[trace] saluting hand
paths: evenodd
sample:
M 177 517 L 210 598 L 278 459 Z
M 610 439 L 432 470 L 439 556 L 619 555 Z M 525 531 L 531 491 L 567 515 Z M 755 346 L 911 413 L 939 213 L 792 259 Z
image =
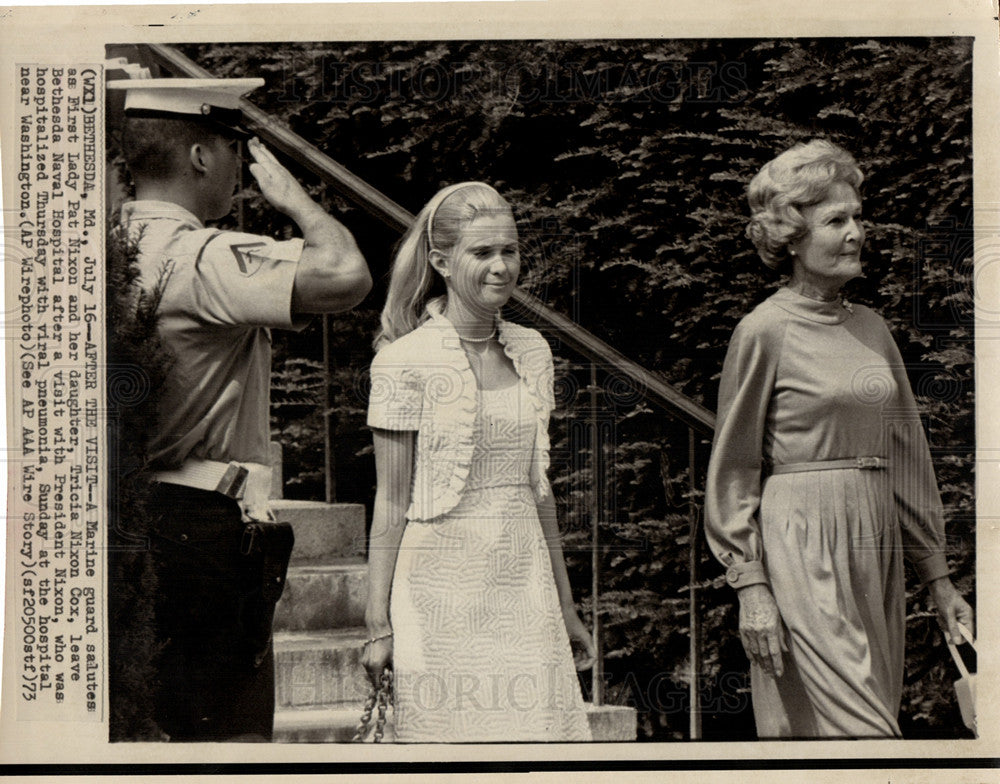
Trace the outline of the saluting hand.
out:
M 250 164 L 249 168 L 259 187 L 264 198 L 277 210 L 295 219 L 305 210 L 319 208 L 296 179 L 255 136 L 248 142 L 247 147 L 255 162 Z
M 755 584 L 740 589 L 738 595 L 740 602 L 739 627 L 740 636 L 748 658 L 759 665 L 765 672 L 776 677 L 781 677 L 783 673 L 782 651 L 787 651 L 780 614 L 770 589 L 762 584 Z

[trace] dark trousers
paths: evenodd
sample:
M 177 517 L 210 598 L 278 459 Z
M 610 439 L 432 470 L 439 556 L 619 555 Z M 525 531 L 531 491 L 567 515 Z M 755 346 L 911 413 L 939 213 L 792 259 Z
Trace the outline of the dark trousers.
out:
M 274 700 L 274 663 L 271 639 L 271 615 L 262 609 L 259 565 L 254 563 L 254 555 L 245 555 L 244 525 L 237 502 L 218 493 L 163 483 L 155 487 L 154 500 L 159 516 L 152 540 L 155 568 L 158 576 L 157 629 L 162 648 L 158 666 L 159 684 L 154 716 L 162 730 L 174 741 L 271 740 L 273 730 Z

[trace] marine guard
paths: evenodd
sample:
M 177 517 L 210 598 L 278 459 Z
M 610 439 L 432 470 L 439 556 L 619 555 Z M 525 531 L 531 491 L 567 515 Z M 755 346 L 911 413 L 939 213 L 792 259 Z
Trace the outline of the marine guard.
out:
M 280 596 L 292 542 L 290 526 L 273 522 L 269 512 L 269 401 L 272 329 L 302 329 L 313 314 L 345 311 L 357 305 L 372 287 L 369 269 L 350 232 L 316 203 L 278 160 L 245 129 L 240 97 L 265 83 L 260 79 L 168 79 L 111 80 L 107 87 L 126 90 L 123 150 L 137 198 L 122 207 L 122 225 L 137 245 L 141 288 L 158 294 L 159 335 L 173 359 L 161 397 L 157 427 L 149 436 L 148 454 L 155 473 L 153 550 L 158 579 L 157 633 L 163 649 L 158 661 L 159 688 L 153 717 L 173 741 L 271 740 L 274 714 L 274 662 L 271 635 L 274 606 Z M 206 227 L 206 222 L 223 218 L 232 208 L 244 144 L 252 160 L 249 169 L 266 201 L 297 224 L 302 238 L 279 241 L 271 237 Z

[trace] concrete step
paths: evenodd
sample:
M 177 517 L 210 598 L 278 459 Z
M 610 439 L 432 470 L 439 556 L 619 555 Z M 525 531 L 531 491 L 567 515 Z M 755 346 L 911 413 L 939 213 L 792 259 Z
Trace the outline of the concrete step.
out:
M 273 742 L 296 743 L 345 743 L 351 741 L 357 729 L 362 713 L 363 701 L 359 701 L 355 704 L 341 704 L 320 708 L 275 710 Z
M 274 741 L 279 742 L 310 742 L 315 743 L 350 742 L 359 722 L 363 706 L 363 700 L 355 704 L 342 703 L 318 708 L 277 710 L 275 716 Z M 621 706 L 604 706 L 596 707 L 587 703 L 587 713 L 594 742 L 627 742 L 636 740 L 637 716 L 635 708 Z M 392 742 L 391 725 L 384 741 Z
M 358 706 L 362 705 L 368 693 L 368 681 L 361 663 L 363 645 L 367 637 L 367 630 L 362 627 L 325 631 L 276 633 L 274 639 L 275 654 L 276 704 L 277 708 L 302 708 L 322 706 L 343 702 Z
M 325 565 L 289 566 L 284 592 L 276 608 L 274 622 L 274 631 L 316 631 L 361 626 L 364 622 L 364 614 L 367 597 L 367 565 L 362 558 L 341 558 Z
M 336 558 L 364 556 L 365 550 L 365 510 L 362 504 L 329 504 L 310 501 L 274 499 L 269 503 L 276 520 L 291 522 L 295 535 L 295 543 L 291 560 L 291 565 L 319 565 Z
M 637 712 L 635 708 L 627 706 L 615 706 L 609 705 L 595 706 L 590 703 L 586 703 L 592 737 L 595 742 L 628 742 L 635 741 L 637 737 Z

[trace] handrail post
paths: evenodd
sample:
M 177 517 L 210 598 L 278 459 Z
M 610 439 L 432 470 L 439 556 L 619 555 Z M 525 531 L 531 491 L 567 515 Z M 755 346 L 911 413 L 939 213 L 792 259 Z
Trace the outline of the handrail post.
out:
M 334 425 L 331 408 L 332 403 L 330 391 L 331 383 L 330 339 L 330 315 L 325 313 L 322 317 L 323 384 L 323 409 L 324 455 L 325 495 L 326 503 L 335 503 L 337 494 L 336 489 L 335 464 L 333 455 Z
M 590 422 L 592 455 L 591 508 L 592 603 L 593 639 L 597 655 L 592 670 L 592 701 L 594 706 L 603 705 L 603 678 L 604 674 L 601 626 L 599 606 L 600 558 L 600 543 L 599 534 L 601 511 L 603 507 L 605 480 L 605 473 L 603 463 L 603 446 L 597 412 L 598 401 L 597 374 L 596 363 L 590 362 Z
M 688 465 L 689 495 L 688 501 L 689 521 L 689 636 L 690 685 L 689 698 L 690 706 L 689 729 L 690 740 L 699 740 L 702 736 L 702 721 L 700 697 L 701 649 L 701 626 L 698 611 L 697 593 L 698 566 L 700 551 L 699 545 L 698 512 L 695 496 L 695 433 L 693 428 L 688 427 Z
M 246 222 L 245 218 L 246 214 L 245 204 L 245 200 L 242 196 L 245 188 L 244 171 L 244 167 L 240 165 L 237 177 L 237 192 L 241 195 L 236 201 L 236 208 L 237 228 L 240 233 L 245 231 Z M 245 159 L 246 151 L 244 148 L 245 142 L 240 141 L 239 144 L 241 148 L 239 152 L 241 160 Z

